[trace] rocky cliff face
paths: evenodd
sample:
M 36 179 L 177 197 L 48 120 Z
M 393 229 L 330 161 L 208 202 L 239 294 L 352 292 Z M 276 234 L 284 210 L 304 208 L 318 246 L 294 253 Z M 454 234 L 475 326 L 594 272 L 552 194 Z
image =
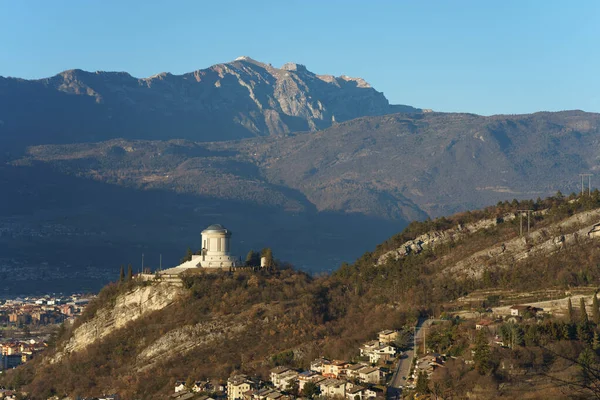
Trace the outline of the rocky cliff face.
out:
M 130 292 L 117 298 L 113 307 L 104 308 L 98 311 L 94 318 L 76 328 L 72 336 L 63 348 L 50 361 L 54 363 L 71 353 L 79 351 L 96 342 L 119 329 L 124 327 L 130 322 L 143 317 L 154 311 L 160 310 L 172 304 L 183 294 L 182 288 L 164 283 L 136 288 Z
M 518 237 L 486 247 L 459 259 L 452 265 L 442 271 L 443 276 L 456 278 L 481 279 L 484 273 L 498 268 L 503 269 L 515 266 L 537 256 L 548 257 L 556 252 L 569 247 L 583 246 L 600 239 L 600 208 L 576 214 L 559 222 Z M 430 231 L 404 243 L 399 247 L 381 254 L 378 258 L 375 267 L 390 263 L 411 255 L 417 256 L 425 250 L 432 250 L 441 245 L 463 241 L 469 241 L 471 236 L 480 231 L 492 229 L 497 225 L 512 221 L 519 215 L 514 213 L 505 214 L 501 219 L 484 219 L 472 224 L 459 225 L 451 229 L 436 231 Z M 533 217 L 546 214 L 548 210 L 542 210 L 532 213 Z
M 421 112 L 409 106 L 391 106 L 383 94 L 375 90 L 363 79 L 344 76 L 316 75 L 300 64 L 289 63 L 280 68 L 256 61 L 248 57 L 240 57 L 231 62 L 181 75 L 165 73 L 139 79 L 123 72 L 69 70 L 50 78 L 32 81 L 0 77 L 0 139 L 4 136 L 17 136 L 28 144 L 93 141 L 117 137 L 134 138 L 185 138 L 201 141 L 223 140 L 266 135 L 278 135 L 296 131 L 312 131 L 328 127 L 335 123 L 363 116 L 388 114 L 394 112 Z
M 596 209 L 580 213 L 548 227 L 511 240 L 504 243 L 498 243 L 491 247 L 481 250 L 458 262 L 450 268 L 444 270 L 444 274 L 455 277 L 459 276 L 475 279 L 481 279 L 485 271 L 491 268 L 508 268 L 535 256 L 550 257 L 553 253 L 569 247 L 587 246 L 591 241 L 596 241 L 599 237 L 596 232 L 600 219 L 600 209 Z
M 377 265 L 381 265 L 390 260 L 397 260 L 411 254 L 420 254 L 423 250 L 432 249 L 439 245 L 463 239 L 469 235 L 477 232 L 483 229 L 487 229 L 493 227 L 498 223 L 497 219 L 484 219 L 475 223 L 463 225 L 459 225 L 455 228 L 441 231 L 434 231 L 428 232 L 402 244 L 399 248 L 389 251 L 383 254 L 378 258 Z M 503 221 L 509 221 L 515 219 L 515 214 L 508 214 L 503 217 Z

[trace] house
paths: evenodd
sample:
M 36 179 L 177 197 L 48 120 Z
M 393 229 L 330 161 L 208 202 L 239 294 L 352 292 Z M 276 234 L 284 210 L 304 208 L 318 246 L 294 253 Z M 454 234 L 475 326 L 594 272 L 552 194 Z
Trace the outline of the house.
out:
M 362 400 L 366 398 L 366 388 L 365 388 L 361 386 L 355 385 L 351 388 L 346 390 L 346 398 L 349 400 Z
M 228 400 L 240 400 L 244 398 L 244 393 L 250 390 L 252 386 L 251 383 L 245 375 L 236 375 L 229 378 L 227 382 L 227 394 Z
M 185 381 L 181 380 L 178 380 L 177 382 L 176 380 L 174 392 L 177 393 L 187 390 L 186 389 Z
M 431 375 L 434 371 L 436 369 L 444 365 L 444 361 L 443 357 L 439 354 L 435 353 L 425 355 L 417 360 L 415 369 L 413 373 L 413 377 L 417 378 L 420 371 L 423 371 L 429 375 Z
M 386 397 L 386 390 L 384 387 L 378 386 L 371 386 L 365 390 L 365 394 L 366 398 L 374 398 L 385 399 Z
M 335 396 L 345 397 L 346 393 L 346 388 L 347 382 L 341 380 L 335 379 L 327 379 L 320 383 L 319 386 L 322 395 L 328 397 L 337 397 Z
M 375 349 L 368 353 L 369 361 L 374 364 L 380 361 L 386 361 L 393 358 L 396 354 L 396 349 L 392 346 L 387 344 L 378 345 Z
M 209 392 L 222 391 L 225 389 L 223 388 L 219 389 L 213 385 L 210 381 L 206 380 L 208 381 L 196 381 L 193 386 L 191 390 L 196 393 L 205 392 Z
M 493 321 L 489 320 L 482 320 L 477 323 L 476 324 L 476 330 L 481 330 L 488 327 L 493 324 Z
M 323 372 L 322 371 L 323 376 L 330 378 L 338 378 L 349 363 L 345 361 L 337 360 L 336 360 L 324 365 Z
M 306 383 L 311 382 L 318 386 L 320 382 L 321 382 L 327 379 L 321 375 L 313 371 L 304 371 L 298 375 L 298 385 L 299 391 L 303 390 Z
M 544 310 L 541 308 L 534 307 L 525 305 L 514 305 L 510 307 L 511 315 L 512 316 L 518 316 L 522 317 L 526 314 L 536 315 L 538 311 L 539 312 Z
M 298 373 L 295 371 L 283 366 L 279 366 L 274 368 L 270 371 L 270 375 L 271 381 L 276 388 L 280 390 L 287 390 L 298 378 Z
M 389 344 L 394 342 L 398 337 L 398 331 L 394 330 L 385 330 L 378 333 L 379 342 L 382 344 Z
M 351 378 L 358 378 L 359 376 L 359 372 L 357 372 L 367 366 L 364 364 L 353 364 L 346 367 L 345 372 L 346 377 Z
M 318 373 L 321 374 L 324 372 L 325 365 L 329 365 L 331 361 L 325 358 L 319 358 L 313 361 L 312 361 L 310 366 L 310 370 Z
M 285 397 L 282 393 L 276 390 L 269 388 L 262 388 L 264 389 L 250 391 L 251 396 L 250 394 L 249 398 L 253 400 L 280 400 Z
M 381 379 L 381 373 L 380 369 L 373 367 L 365 367 L 358 371 L 359 377 L 358 375 L 359 380 L 365 383 L 371 383 L 376 384 L 380 383 Z
M 378 340 L 374 340 L 364 343 L 360 348 L 360 355 L 363 357 L 367 357 L 377 348 L 381 346 L 381 345 Z

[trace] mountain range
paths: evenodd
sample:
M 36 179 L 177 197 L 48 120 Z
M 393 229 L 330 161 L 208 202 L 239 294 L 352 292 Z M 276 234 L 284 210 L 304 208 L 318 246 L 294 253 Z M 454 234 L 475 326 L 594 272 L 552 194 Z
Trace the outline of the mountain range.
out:
M 198 141 L 218 141 L 269 135 L 280 135 L 297 131 L 315 131 L 356 117 L 388 114 L 395 112 L 421 112 L 411 106 L 391 105 L 382 93 L 377 91 L 361 78 L 339 77 L 313 74 L 300 64 L 288 63 L 279 68 L 243 56 L 236 60 L 181 75 L 162 73 L 146 78 L 137 79 L 124 72 L 88 72 L 80 70 L 68 70 L 47 79 L 29 80 L 0 77 L 0 137 L 13 144 L 68 143 L 99 141 L 115 138 L 142 139 L 169 139 L 182 138 Z
M 546 197 L 549 193 L 579 191 L 579 172 L 593 173 L 598 167 L 600 115 L 581 111 L 487 116 L 470 114 L 430 112 L 408 106 L 391 106 L 383 94 L 370 87 L 363 79 L 317 75 L 296 63 L 277 68 L 242 56 L 236 60 L 180 76 L 161 74 L 141 80 L 124 73 L 68 71 L 51 78 L 33 81 L 0 77 L 0 142 L 4 148 L 0 182 L 11 194 L 0 199 L 0 274 L 19 268 L 24 278 L 20 285 L 8 283 L 4 290 L 35 290 L 41 270 L 59 282 L 76 271 L 79 276 L 68 284 L 95 288 L 110 279 L 122 262 L 138 265 L 142 252 L 155 268 L 160 253 L 168 266 L 176 263 L 187 247 L 197 247 L 199 231 L 217 221 L 234 231 L 234 248 L 241 257 L 247 250 L 271 246 L 278 257 L 311 271 L 333 271 L 341 262 L 352 260 L 401 229 L 409 222 L 476 208 L 508 199 Z

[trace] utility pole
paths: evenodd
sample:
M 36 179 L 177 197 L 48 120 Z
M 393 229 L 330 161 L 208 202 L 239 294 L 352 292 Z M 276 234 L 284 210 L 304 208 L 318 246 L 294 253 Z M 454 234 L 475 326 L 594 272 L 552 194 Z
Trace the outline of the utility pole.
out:
M 142 268 L 141 271 L 143 274 L 144 270 L 144 253 L 142 253 L 141 258 L 141 264 Z
M 593 174 L 580 174 L 581 178 L 581 194 L 583 197 L 585 188 L 584 183 L 584 177 L 588 176 L 588 195 L 592 196 L 591 195 L 591 176 L 593 176 Z
M 159 271 L 162 271 L 162 254 L 160 254 L 159 259 Z
M 413 348 L 414 350 L 413 354 L 413 358 L 416 358 L 417 354 L 416 337 L 417 336 L 416 331 L 416 325 L 413 329 L 414 332 L 413 337 Z
M 527 233 L 529 236 L 530 230 L 530 213 L 534 210 L 530 209 L 520 209 L 522 210 L 517 210 L 520 214 L 519 213 L 520 219 L 520 236 L 523 236 L 523 213 L 527 212 Z

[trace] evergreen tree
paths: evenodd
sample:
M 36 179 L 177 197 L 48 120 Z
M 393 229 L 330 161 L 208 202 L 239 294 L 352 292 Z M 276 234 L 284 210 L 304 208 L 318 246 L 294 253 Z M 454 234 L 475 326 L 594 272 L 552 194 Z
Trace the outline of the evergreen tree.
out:
M 581 325 L 586 325 L 586 327 L 589 323 L 589 320 L 586 309 L 584 296 L 583 298 L 582 296 L 580 299 L 580 321 Z
M 274 263 L 272 251 L 270 248 L 264 248 L 261 252 L 261 257 L 265 257 L 266 259 L 266 267 L 270 268 L 274 266 Z
M 188 377 L 185 383 L 185 386 L 188 391 L 191 391 L 195 383 L 191 376 L 189 377 Z
M 577 327 L 577 338 L 581 341 L 587 343 L 589 343 L 592 339 L 592 332 L 591 332 L 589 323 L 579 323 Z
M 588 347 L 585 347 L 582 351 L 579 356 L 577 361 L 579 365 L 580 369 L 581 379 L 583 386 L 588 385 L 591 381 L 595 379 L 597 369 L 598 359 L 596 354 Z
M 504 324 L 500 326 L 500 335 L 502 339 L 503 343 L 503 345 L 511 347 L 512 346 L 511 333 L 511 328 L 510 324 Z
M 428 394 L 429 392 L 429 381 L 428 376 L 425 371 L 420 371 L 418 375 L 416 387 L 415 389 L 417 393 L 422 394 Z
M 594 332 L 592 344 L 592 349 L 597 352 L 600 350 L 600 336 L 598 332 Z
M 573 324 L 564 324 L 562 327 L 562 339 L 566 340 L 570 340 L 573 339 Z
M 186 255 L 181 259 L 181 263 L 188 262 L 186 261 L 191 261 L 192 259 L 193 254 L 192 250 L 188 247 L 186 253 Z
M 538 342 L 538 329 L 537 325 L 530 325 L 527 330 L 525 334 L 524 339 L 526 346 L 536 346 Z
M 599 323 L 600 325 L 600 311 L 598 303 L 598 299 L 596 294 L 594 294 L 592 305 L 592 318 L 594 323 L 598 325 Z
M 521 346 L 523 343 L 523 335 L 524 337 L 523 331 L 520 327 L 519 325 L 515 324 L 512 325 L 511 333 L 511 337 L 512 343 L 511 348 L 515 348 L 517 346 Z
M 245 264 L 247 266 L 259 266 L 260 264 L 260 257 L 258 253 L 253 250 L 250 250 L 247 255 L 246 257 Z
M 567 310 L 567 318 L 569 323 L 572 323 L 573 321 L 573 308 L 571 300 L 571 298 L 568 299 Z
M 125 276 L 124 265 L 121 265 L 120 272 L 120 277 L 119 281 L 122 282 L 126 281 L 125 280 Z
M 307 397 L 307 398 L 311 399 L 319 395 L 320 393 L 319 387 L 313 382 L 307 382 L 304 386 L 302 392 L 303 396 Z
M 131 264 L 129 264 L 128 267 L 127 280 L 128 282 L 132 281 L 133 277 L 133 273 Z
M 486 374 L 492 369 L 491 360 L 491 352 L 490 348 L 485 331 L 481 330 L 478 331 L 475 343 L 474 356 L 475 367 L 480 374 Z

